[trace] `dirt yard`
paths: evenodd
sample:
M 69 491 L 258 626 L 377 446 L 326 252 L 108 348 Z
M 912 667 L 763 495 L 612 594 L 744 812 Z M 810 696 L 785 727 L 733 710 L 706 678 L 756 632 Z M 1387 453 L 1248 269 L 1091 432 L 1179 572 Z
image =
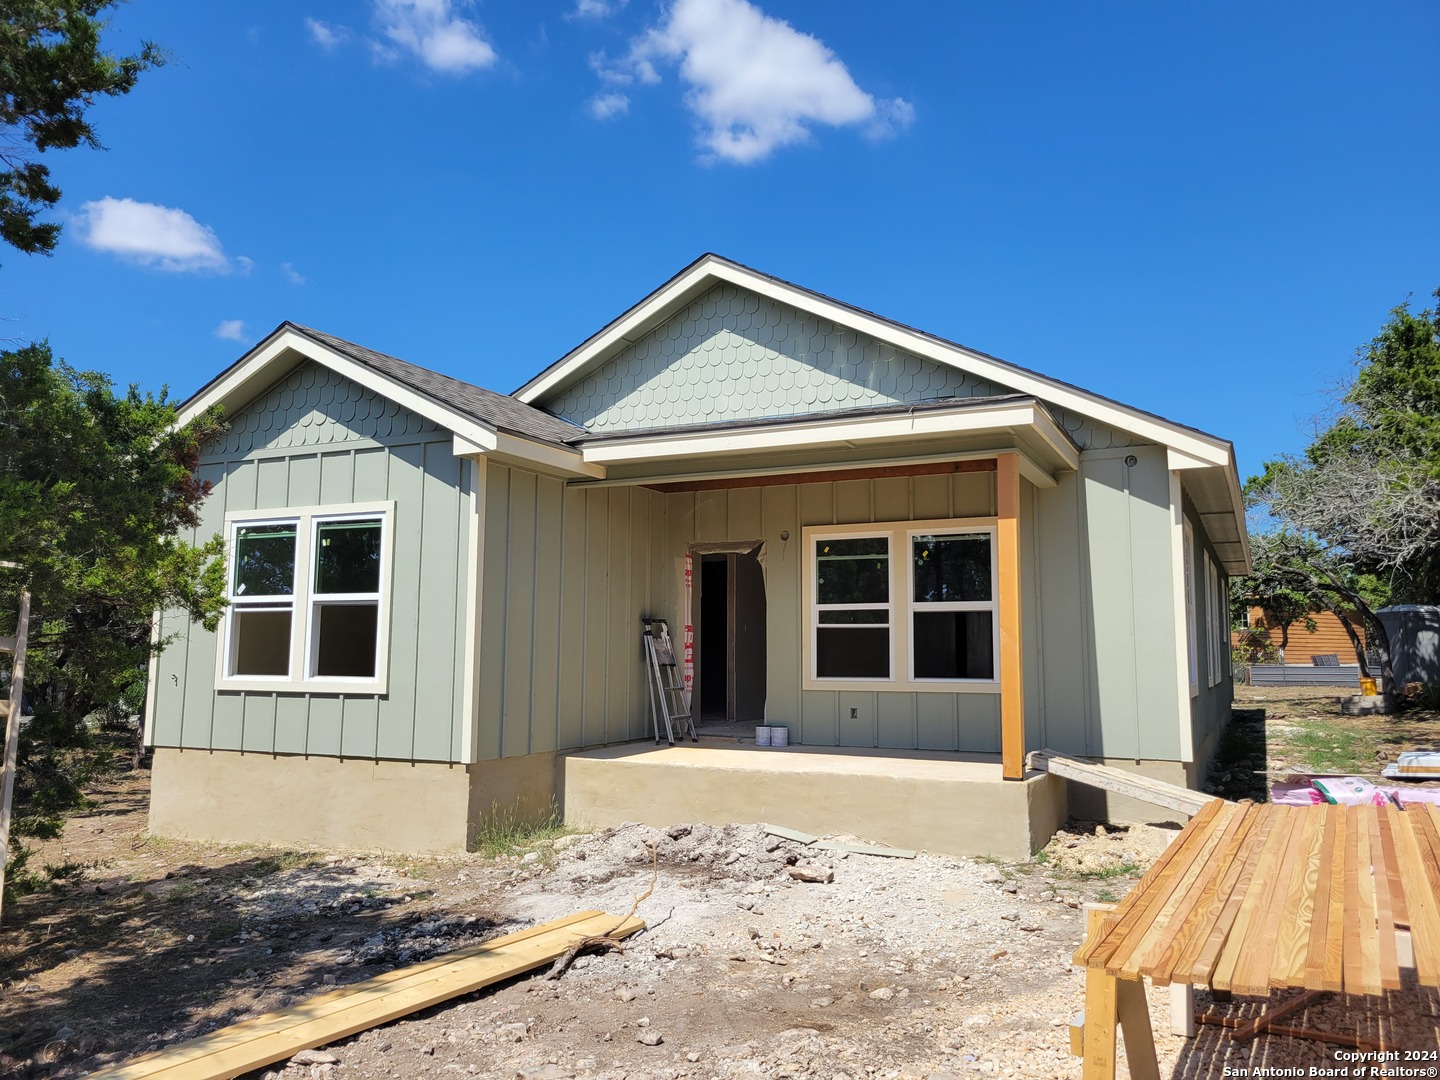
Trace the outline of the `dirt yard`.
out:
M 1068 1054 L 1068 1020 L 1082 1005 L 1083 975 L 1068 963 L 1080 941 L 1084 900 L 1118 900 L 1164 847 L 1174 827 L 1105 828 L 1076 824 L 1030 862 L 1014 866 L 928 855 L 904 860 L 854 854 L 832 858 L 749 826 L 678 825 L 663 831 L 638 826 L 524 842 L 512 854 L 426 859 L 173 843 L 144 835 L 148 774 L 122 772 L 96 792 L 97 806 L 39 852 L 32 865 L 77 861 L 90 867 L 80 880 L 13 905 L 0 932 L 0 1075 L 72 1077 L 437 953 L 589 907 L 623 914 L 651 882 L 652 846 L 659 879 L 638 912 L 651 926 L 621 954 L 583 957 L 557 982 L 536 973 L 341 1042 L 313 1061 L 272 1067 L 283 1077 L 408 1077 L 446 1074 L 531 1080 L 709 1077 L 1079 1077 L 1079 1061 Z M 1211 1026 L 1190 1041 L 1168 1035 L 1168 991 L 1149 992 L 1164 1076 L 1218 1076 L 1222 1065 L 1334 1065 L 1333 1048 L 1274 1036 L 1233 1047 Z M 1391 1000 L 1406 1046 L 1440 1046 L 1440 1001 L 1413 991 Z M 1378 1022 L 1354 1000 L 1337 997 L 1298 1019 L 1338 1030 L 1373 1032 Z M 789 864 L 818 860 L 834 871 L 833 883 L 798 883 Z M 1253 734 L 1242 731 L 1246 765 L 1227 764 L 1231 787 L 1244 770 L 1262 776 L 1268 763 L 1254 757 Z M 1280 745 L 1265 729 L 1304 722 L 1287 707 L 1259 726 L 1265 746 Z M 1229 1015 L 1253 1013 L 1259 1003 L 1238 998 Z

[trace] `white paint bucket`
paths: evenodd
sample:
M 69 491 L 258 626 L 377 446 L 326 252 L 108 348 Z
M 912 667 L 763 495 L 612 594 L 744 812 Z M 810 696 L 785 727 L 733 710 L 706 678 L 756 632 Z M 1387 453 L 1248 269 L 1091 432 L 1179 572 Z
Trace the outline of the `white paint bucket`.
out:
M 788 727 L 782 726 L 772 726 L 770 729 L 770 745 L 774 747 L 788 747 Z
M 773 729 L 768 726 L 757 726 L 755 729 L 755 745 L 765 747 L 772 746 L 772 741 Z

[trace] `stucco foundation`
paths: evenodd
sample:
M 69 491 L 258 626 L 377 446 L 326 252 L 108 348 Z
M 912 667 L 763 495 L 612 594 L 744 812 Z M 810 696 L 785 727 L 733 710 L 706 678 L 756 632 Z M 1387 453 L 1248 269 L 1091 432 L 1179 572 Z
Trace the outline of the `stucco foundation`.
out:
M 418 763 L 156 748 L 152 774 L 150 831 L 157 835 L 227 842 L 255 842 L 308 846 L 383 849 L 410 852 L 465 851 L 471 782 L 465 766 L 440 763 Z
M 542 823 L 557 815 L 555 753 L 548 752 L 481 762 L 468 766 L 471 778 L 468 818 L 469 838 L 472 847 L 479 830 L 490 821 L 536 824 Z
M 778 824 L 818 834 L 847 833 L 890 845 L 958 855 L 986 855 L 1013 860 L 1025 858 L 1049 839 L 1066 817 L 1065 781 L 1047 774 L 1029 773 L 1023 781 L 1004 782 L 998 756 L 792 746 L 782 751 L 748 747 L 653 747 L 648 744 L 627 744 L 562 756 L 556 766 L 565 821 L 579 827 L 606 827 L 633 820 L 660 827 L 681 822 Z

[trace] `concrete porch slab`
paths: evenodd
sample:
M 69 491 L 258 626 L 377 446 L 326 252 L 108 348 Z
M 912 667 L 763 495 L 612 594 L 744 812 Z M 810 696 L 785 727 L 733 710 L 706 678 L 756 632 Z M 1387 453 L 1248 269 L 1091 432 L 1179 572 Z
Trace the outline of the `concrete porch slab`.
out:
M 1047 842 L 1066 817 L 1066 785 L 1056 776 L 1030 771 L 1022 781 L 1003 781 L 999 755 L 802 746 L 774 749 L 745 746 L 657 746 L 645 741 L 568 754 L 557 759 L 557 794 L 566 821 L 587 827 L 611 827 L 629 820 L 660 827 L 682 822 L 777 824 L 821 835 L 844 833 L 888 845 L 955 855 L 985 855 L 1010 860 L 1024 859 Z

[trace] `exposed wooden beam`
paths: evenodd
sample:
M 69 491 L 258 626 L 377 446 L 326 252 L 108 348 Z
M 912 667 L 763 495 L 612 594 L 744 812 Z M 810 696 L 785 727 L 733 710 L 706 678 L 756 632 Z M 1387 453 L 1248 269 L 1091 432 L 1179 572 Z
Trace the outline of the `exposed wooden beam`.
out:
M 800 470 L 783 473 L 770 473 L 699 480 L 653 483 L 640 482 L 640 486 L 667 493 L 771 486 L 941 474 L 995 472 L 997 468 L 995 458 L 973 460 L 960 460 L 852 469 L 835 469 L 808 471 Z
M 1025 771 L 1025 749 L 1019 556 L 1020 463 L 1018 453 L 1001 453 L 996 457 L 998 599 L 1000 651 L 999 659 L 1002 767 L 1005 780 L 1021 780 Z

